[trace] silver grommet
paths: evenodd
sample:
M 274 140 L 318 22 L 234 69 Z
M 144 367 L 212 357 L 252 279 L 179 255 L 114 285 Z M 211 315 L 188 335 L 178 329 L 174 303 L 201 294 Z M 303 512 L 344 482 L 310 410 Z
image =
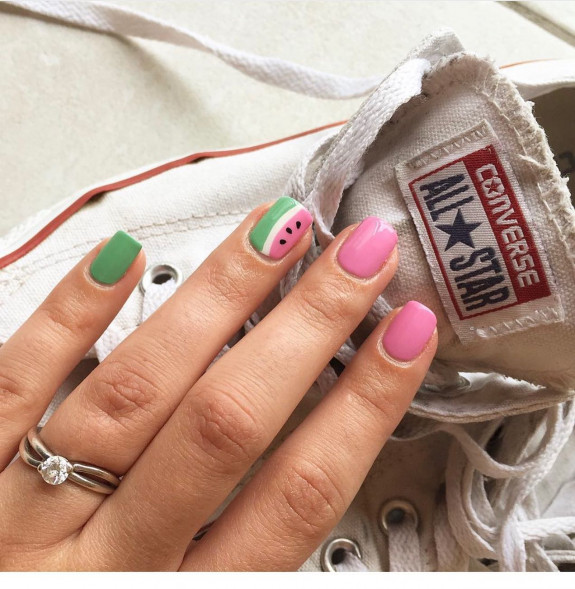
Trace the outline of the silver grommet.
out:
M 183 276 L 179 269 L 167 263 L 163 263 L 161 264 L 157 264 L 148 268 L 143 275 L 139 283 L 139 287 L 142 293 L 145 294 L 146 290 L 152 283 L 157 284 L 162 284 L 170 279 L 174 279 L 177 287 L 182 283 Z
M 419 517 L 417 512 L 411 503 L 403 499 L 396 499 L 386 502 L 381 508 L 379 514 L 379 524 L 381 531 L 387 534 L 389 530 L 389 525 L 398 524 L 404 521 L 405 517 L 411 517 L 417 529 L 419 522 Z
M 337 572 L 334 565 L 338 564 L 344 559 L 338 560 L 339 553 L 342 551 L 352 553 L 358 558 L 362 558 L 359 546 L 355 541 L 345 538 L 338 538 L 333 540 L 332 540 L 323 547 L 320 558 L 321 568 L 323 572 Z

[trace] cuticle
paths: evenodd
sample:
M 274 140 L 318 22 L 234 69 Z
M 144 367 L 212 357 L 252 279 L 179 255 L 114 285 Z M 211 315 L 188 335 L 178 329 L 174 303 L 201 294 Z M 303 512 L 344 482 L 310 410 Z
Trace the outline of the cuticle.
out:
M 250 229 L 244 236 L 243 241 L 244 249 L 255 259 L 261 262 L 264 262 L 270 266 L 274 266 L 282 260 L 275 260 L 257 250 L 252 244 L 249 237 L 254 225 Z
M 97 280 L 93 277 L 90 269 L 93 262 L 89 262 L 91 263 L 85 267 L 83 271 L 85 276 L 93 285 L 103 289 L 107 289 L 116 285 L 125 275 L 125 274 L 117 281 L 111 284 L 103 283 Z
M 395 358 L 388 353 L 383 345 L 383 337 L 387 329 L 379 336 L 377 346 L 378 350 L 383 357 L 389 362 L 401 368 L 406 368 L 414 364 L 426 348 L 415 358 L 411 360 L 406 361 L 402 361 Z

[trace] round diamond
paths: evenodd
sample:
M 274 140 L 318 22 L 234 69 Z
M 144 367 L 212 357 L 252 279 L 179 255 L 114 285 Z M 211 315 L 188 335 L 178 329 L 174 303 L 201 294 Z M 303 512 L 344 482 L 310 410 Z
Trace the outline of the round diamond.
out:
M 63 483 L 68 477 L 73 468 L 70 462 L 66 458 L 59 456 L 51 456 L 38 466 L 38 470 L 46 483 L 53 485 L 58 485 Z

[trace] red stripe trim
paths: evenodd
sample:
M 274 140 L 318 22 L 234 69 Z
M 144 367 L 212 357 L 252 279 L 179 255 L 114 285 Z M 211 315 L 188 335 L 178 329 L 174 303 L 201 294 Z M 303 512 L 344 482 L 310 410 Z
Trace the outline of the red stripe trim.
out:
M 522 65 L 532 63 L 539 62 L 554 61 L 557 59 L 549 58 L 544 58 L 540 59 L 536 59 L 526 60 L 500 66 L 500 69 L 504 69 Z
M 22 257 L 36 247 L 72 215 L 91 199 L 100 194 L 129 186 L 157 175 L 174 168 L 205 158 L 225 157 L 255 151 L 325 130 L 346 123 L 341 121 L 326 125 L 283 138 L 254 146 L 227 150 L 200 152 L 166 163 L 131 177 L 92 189 L 81 196 L 52 220 L 30 239 L 14 251 L 0 258 L 0 269 L 9 265 Z
M 109 184 L 94 188 L 81 196 L 44 227 L 29 240 L 12 252 L 0 258 L 0 269 L 4 268 L 22 257 L 37 246 L 66 220 L 91 199 L 104 192 L 120 189 L 147 179 L 171 169 L 208 157 L 224 157 L 254 151 L 275 145 L 344 124 L 347 121 L 339 121 L 283 138 L 251 147 L 228 150 L 202 152 L 193 154 L 161 165 L 131 177 Z M 538 60 L 529 60 L 501 66 L 501 69 L 538 61 L 549 61 L 547 58 Z

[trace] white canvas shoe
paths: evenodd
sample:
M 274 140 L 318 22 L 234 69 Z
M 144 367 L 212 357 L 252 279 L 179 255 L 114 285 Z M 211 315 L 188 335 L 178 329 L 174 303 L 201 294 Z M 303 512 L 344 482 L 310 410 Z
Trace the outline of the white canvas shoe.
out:
M 435 364 L 394 437 L 402 442 L 385 448 L 365 487 L 362 507 L 376 523 L 397 495 L 407 501 L 403 513 L 420 513 L 418 518 L 404 516 L 402 532 L 388 533 L 387 549 L 375 522 L 369 539 L 380 538 L 375 550 L 363 548 L 364 562 L 374 556 L 385 570 L 457 570 L 486 565 L 502 570 L 556 570 L 556 562 L 572 563 L 575 546 L 566 533 L 575 533 L 574 508 L 557 518 L 541 517 L 545 511 L 556 515 L 575 499 L 575 461 L 564 453 L 561 467 L 549 474 L 560 448 L 569 440 L 575 418 L 572 400 L 575 388 L 575 213 L 570 192 L 574 184 L 575 127 L 567 114 L 575 102 L 575 62 L 566 60 L 530 63 L 499 69 L 488 59 L 464 52 L 455 38 L 446 33 L 426 40 L 375 91 L 319 158 L 319 164 L 305 183 L 298 176 L 291 184 L 295 194 L 315 211 L 319 245 L 325 246 L 338 231 L 369 214 L 391 221 L 399 235 L 401 261 L 396 275 L 350 344 L 338 356 L 345 365 L 357 345 L 388 310 L 416 297 L 438 315 L 440 342 Z M 357 539 L 356 513 L 345 531 Z M 416 93 L 411 86 L 416 79 L 421 85 Z M 456 441 L 448 441 L 440 432 L 451 434 Z M 410 550 L 406 546 L 408 531 L 412 537 Z M 418 549 L 413 548 L 417 536 L 422 541 Z
M 303 570 L 554 570 L 575 561 L 575 452 L 574 424 L 575 362 L 575 212 L 571 198 L 575 182 L 575 125 L 569 115 L 575 99 L 575 62 L 566 60 L 530 63 L 499 69 L 488 59 L 465 52 L 456 36 L 445 30 L 425 40 L 383 82 L 361 81 L 359 93 L 376 87 L 349 123 L 268 146 L 202 154 L 197 164 L 193 155 L 93 189 L 39 214 L 0 241 L 0 343 L 11 335 L 68 268 L 103 236 L 123 227 L 145 245 L 151 267 L 168 263 L 174 276 L 187 276 L 233 228 L 248 209 L 285 191 L 306 204 L 314 214 L 317 244 L 282 283 L 278 296 L 284 296 L 336 232 L 368 215 L 380 215 L 398 230 L 401 261 L 396 275 L 361 326 L 318 380 L 278 440 L 309 412 L 336 379 L 338 366 L 348 362 L 367 333 L 390 309 L 416 298 L 436 312 L 440 341 L 435 363 L 391 442 L 386 445 L 350 509 L 326 543 L 306 563 Z M 134 294 L 89 355 L 102 359 L 177 287 L 176 280 Z M 352 82 L 322 75 L 297 78 L 297 68 L 281 63 L 258 70 L 257 59 L 241 65 L 250 76 L 272 70 L 272 83 L 286 86 L 289 75 L 298 80 L 297 90 L 334 98 L 357 95 Z M 73 387 L 78 374 L 66 383 L 44 419 Z M 245 325 L 251 328 L 276 301 L 276 297 Z M 85 208 L 81 205 L 101 192 L 105 196 Z M 100 26 L 91 11 L 90 27 Z M 43 4 L 46 11 L 62 3 Z

